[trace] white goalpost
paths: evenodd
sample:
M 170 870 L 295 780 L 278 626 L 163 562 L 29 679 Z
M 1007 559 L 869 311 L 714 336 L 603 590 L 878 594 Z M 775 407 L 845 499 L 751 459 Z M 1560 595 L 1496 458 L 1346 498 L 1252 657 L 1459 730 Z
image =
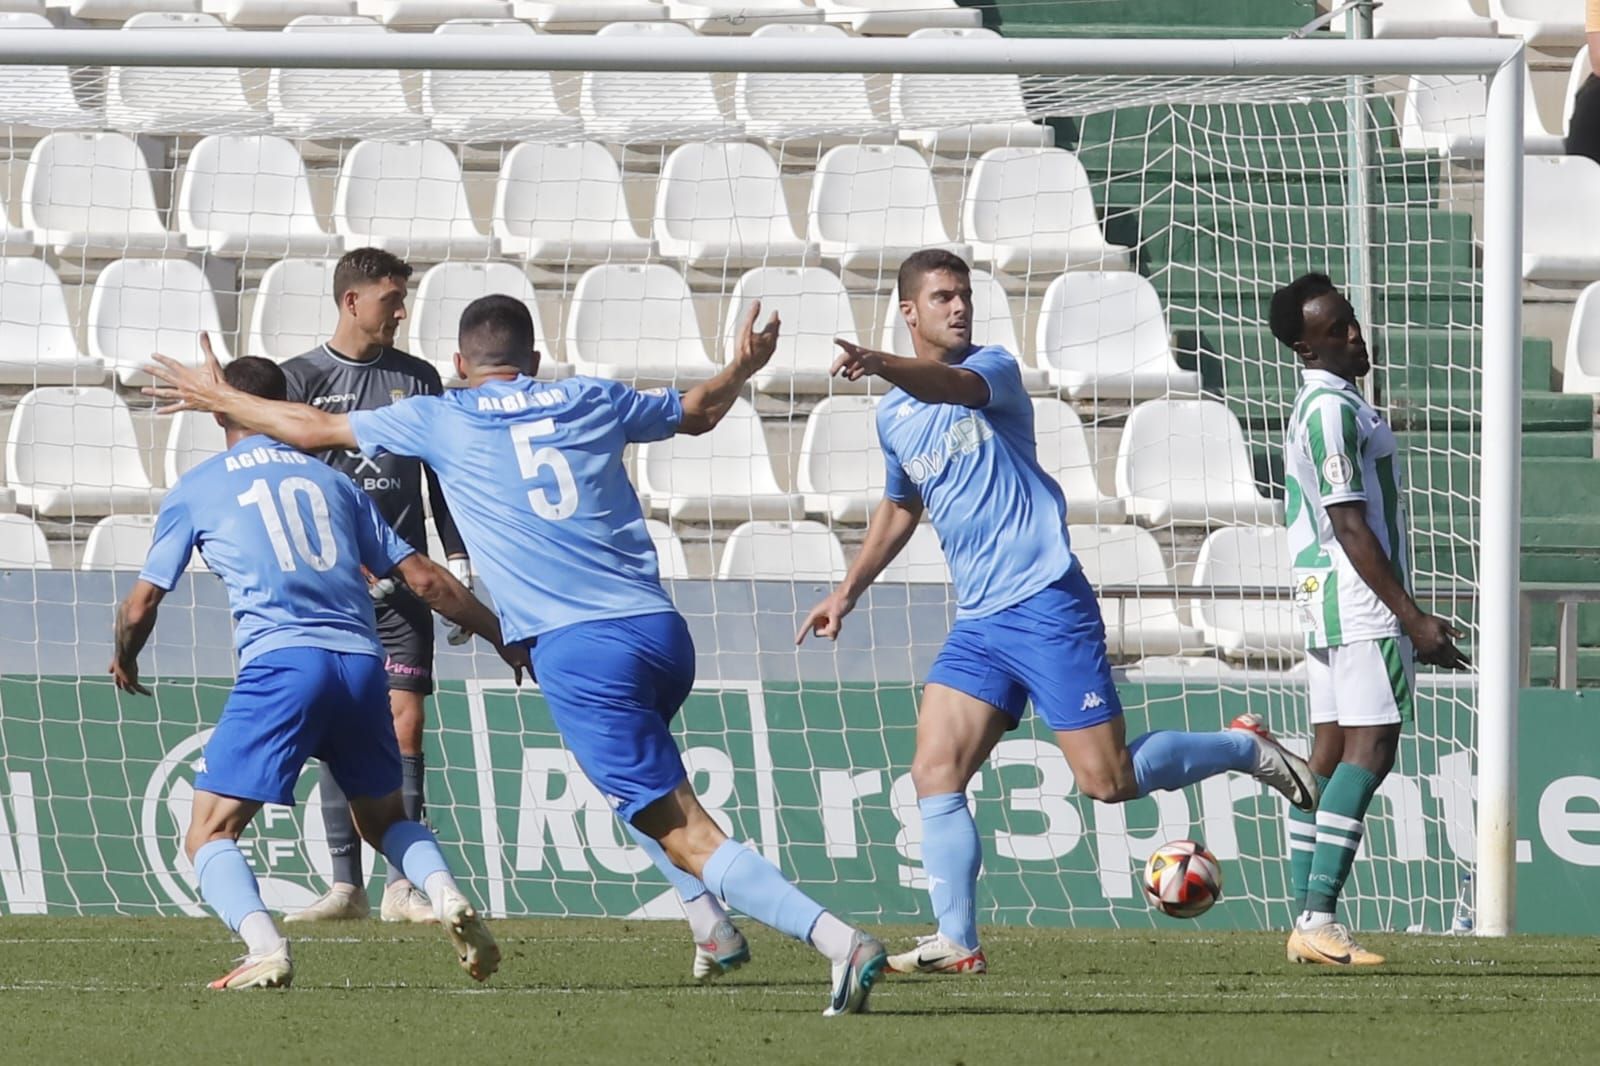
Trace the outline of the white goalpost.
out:
M 908 777 L 916 691 L 955 609 L 933 536 L 864 598 L 837 648 L 793 647 L 797 622 L 852 558 L 883 482 L 869 391 L 826 378 L 833 336 L 898 346 L 895 269 L 916 246 L 946 245 L 974 264 L 978 340 L 1014 347 L 1034 399 L 1042 464 L 1064 484 L 1073 546 L 1101 595 L 1132 726 L 1214 728 L 1250 709 L 1302 747 L 1310 734 L 1283 532 L 1281 437 L 1299 376 L 1265 329 L 1270 292 L 1310 269 L 1357 287 L 1376 354 L 1372 393 L 1402 439 L 1416 598 L 1469 631 L 1471 673 L 1420 675 L 1418 714 L 1346 892 L 1364 927 L 1443 932 L 1471 871 L 1478 935 L 1507 936 L 1515 920 L 1521 424 L 1522 43 L 1509 40 L 1029 40 L 980 35 L 874 40 L 778 28 L 746 39 L 661 31 L 568 36 L 479 21 L 445 34 L 395 34 L 319 24 L 312 33 L 50 30 L 0 33 L 0 144 L 13 201 L 0 229 L 0 413 L 5 417 L 7 522 L 35 555 L 0 554 L 0 912 L 196 913 L 192 874 L 176 846 L 202 741 L 232 681 L 226 602 L 214 576 L 195 570 L 170 599 L 146 662 L 157 700 L 117 699 L 103 679 L 114 596 L 126 588 L 163 487 L 218 444 L 202 424 L 172 429 L 137 391 L 150 350 L 192 358 L 195 331 L 213 331 L 228 354 L 289 358 L 326 337 L 330 264 L 342 250 L 378 243 L 417 266 L 403 347 L 448 371 L 458 311 L 477 294 L 507 290 L 535 307 L 547 378 L 591 373 L 648 387 L 692 384 L 720 363 L 740 309 L 756 297 L 784 315 L 784 346 L 727 425 L 704 440 L 642 446 L 628 459 L 674 595 L 696 636 L 701 681 L 678 723 L 695 781 L 711 808 L 835 910 L 872 922 L 922 917 L 921 827 Z M 495 657 L 442 643 L 429 729 L 428 813 L 495 914 L 673 915 L 670 897 L 555 738 L 537 692 L 502 686 Z M 1252 782 L 1227 780 L 1114 808 L 1084 800 L 1042 727 L 1030 720 L 1004 740 L 971 791 L 986 844 L 983 921 L 1149 925 L 1134 873 L 1164 839 L 1203 835 L 1233 880 L 1217 928 L 1272 928 L 1288 900 L 1282 807 Z M 327 872 L 311 767 L 298 813 L 272 812 L 248 839 L 270 905 L 293 906 L 317 895 Z M 1403 141 L 1406 78 L 1482 85 L 1483 160 L 1466 167 Z

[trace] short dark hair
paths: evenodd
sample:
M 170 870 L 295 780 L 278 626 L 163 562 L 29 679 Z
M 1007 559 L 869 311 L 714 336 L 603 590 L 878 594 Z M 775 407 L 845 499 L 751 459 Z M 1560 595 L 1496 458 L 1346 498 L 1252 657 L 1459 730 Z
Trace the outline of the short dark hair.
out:
M 245 356 L 234 360 L 223 368 L 223 378 L 228 385 L 242 392 L 265 399 L 282 401 L 287 399 L 287 383 L 285 373 L 277 363 L 259 356 Z
M 461 314 L 458 331 L 458 346 L 463 359 L 474 364 L 499 364 L 524 366 L 537 340 L 531 313 L 523 301 L 506 294 L 491 294 L 479 298 L 468 304 Z
M 381 249 L 370 247 L 364 247 L 350 250 L 340 258 L 335 267 L 333 279 L 333 295 L 336 301 L 342 301 L 343 296 L 356 286 L 389 278 L 409 279 L 413 273 L 413 267 L 398 256 Z
M 1311 300 L 1338 289 L 1326 273 L 1310 272 L 1299 277 L 1289 284 L 1275 291 L 1270 301 L 1269 324 L 1271 334 L 1283 344 L 1290 347 L 1302 340 L 1304 331 L 1304 305 Z
M 920 289 L 922 278 L 932 272 L 947 271 L 962 277 L 970 277 L 970 265 L 960 257 L 947 249 L 937 248 L 925 248 L 913 253 L 902 263 L 896 280 L 899 300 L 912 300 Z

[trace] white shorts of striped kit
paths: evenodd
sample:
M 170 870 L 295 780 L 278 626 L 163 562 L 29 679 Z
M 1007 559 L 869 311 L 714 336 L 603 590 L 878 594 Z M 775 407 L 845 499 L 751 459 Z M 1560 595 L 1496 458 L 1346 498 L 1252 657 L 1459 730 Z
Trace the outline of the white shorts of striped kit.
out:
M 1387 637 L 1320 649 L 1308 649 L 1307 659 L 1310 718 L 1312 725 L 1330 723 L 1348 727 L 1389 725 L 1414 720 L 1415 658 L 1411 642 L 1406 637 Z

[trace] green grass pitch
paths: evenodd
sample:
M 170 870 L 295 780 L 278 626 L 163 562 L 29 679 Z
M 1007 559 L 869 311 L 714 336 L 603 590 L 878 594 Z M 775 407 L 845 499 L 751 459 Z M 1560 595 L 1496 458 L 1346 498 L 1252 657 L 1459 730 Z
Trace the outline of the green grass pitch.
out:
M 441 932 L 366 923 L 327 927 L 295 939 L 296 982 L 290 991 L 209 992 L 203 984 L 224 972 L 238 948 L 214 921 L 178 919 L 67 919 L 14 917 L 0 920 L 0 1061 L 24 1066 L 60 1063 L 249 1064 L 628 1064 L 966 1064 L 1190 1062 L 1234 1066 L 1258 1063 L 1557 1063 L 1593 1061 L 1600 994 L 1600 945 L 1585 939 L 1519 938 L 1504 941 L 1381 935 L 1365 938 L 1392 961 L 1378 972 L 1333 972 L 1287 964 L 1280 935 L 994 929 L 985 938 L 993 972 L 984 978 L 889 978 L 878 987 L 868 1016 L 823 1020 L 827 967 L 811 951 L 760 930 L 753 932 L 753 965 L 706 988 L 689 980 L 690 943 L 680 923 L 564 920 L 494 922 L 507 956 L 502 971 L 486 986 L 475 986 L 458 968 Z M 914 929 L 878 929 L 891 946 L 902 945 Z

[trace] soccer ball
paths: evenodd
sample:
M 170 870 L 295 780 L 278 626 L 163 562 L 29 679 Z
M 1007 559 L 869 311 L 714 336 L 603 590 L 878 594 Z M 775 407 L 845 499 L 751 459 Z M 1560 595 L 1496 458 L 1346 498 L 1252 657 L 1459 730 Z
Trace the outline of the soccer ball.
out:
M 1167 842 L 1155 850 L 1147 860 L 1142 883 L 1144 892 L 1154 906 L 1170 916 L 1178 918 L 1195 918 L 1209 910 L 1221 895 L 1222 875 L 1218 861 L 1200 842 L 1189 840 Z

